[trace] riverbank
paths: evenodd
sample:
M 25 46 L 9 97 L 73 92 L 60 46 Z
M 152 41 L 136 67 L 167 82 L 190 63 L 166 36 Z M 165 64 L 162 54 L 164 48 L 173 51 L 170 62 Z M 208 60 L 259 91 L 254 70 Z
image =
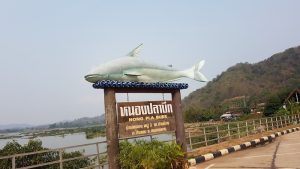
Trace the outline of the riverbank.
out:
M 0 140 L 7 139 L 16 139 L 20 138 L 33 139 L 38 137 L 55 136 L 61 136 L 63 137 L 64 135 L 78 133 L 85 133 L 87 139 L 92 139 L 98 137 L 104 137 L 105 135 L 105 127 L 103 126 L 89 126 L 91 127 L 77 128 L 62 128 L 50 129 L 36 130 L 24 131 L 13 133 L 4 133 L 0 134 Z

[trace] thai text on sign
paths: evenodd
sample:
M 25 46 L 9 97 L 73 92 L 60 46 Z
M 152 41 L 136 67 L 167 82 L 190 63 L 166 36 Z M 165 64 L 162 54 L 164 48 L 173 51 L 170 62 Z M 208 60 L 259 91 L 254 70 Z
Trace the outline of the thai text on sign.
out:
M 118 112 L 118 117 L 119 129 L 120 137 L 127 137 L 139 135 L 147 135 L 160 133 L 175 130 L 175 120 L 173 116 L 173 108 L 172 101 L 149 101 L 145 102 L 123 102 L 117 104 Z
M 120 105 L 120 117 L 131 116 L 147 115 L 158 114 L 162 114 L 173 113 L 172 106 L 172 104 L 171 103 L 163 102 L 159 102 L 159 104 L 154 104 L 150 102 L 148 105 L 134 106 L 125 106 L 121 107 Z

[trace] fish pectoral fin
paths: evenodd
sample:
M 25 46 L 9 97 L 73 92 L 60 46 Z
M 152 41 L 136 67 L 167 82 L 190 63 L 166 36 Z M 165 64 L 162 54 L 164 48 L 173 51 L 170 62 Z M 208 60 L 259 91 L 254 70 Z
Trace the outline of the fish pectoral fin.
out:
M 122 72 L 124 73 L 122 74 L 129 76 L 139 76 L 143 75 L 139 72 L 134 70 L 127 70 Z

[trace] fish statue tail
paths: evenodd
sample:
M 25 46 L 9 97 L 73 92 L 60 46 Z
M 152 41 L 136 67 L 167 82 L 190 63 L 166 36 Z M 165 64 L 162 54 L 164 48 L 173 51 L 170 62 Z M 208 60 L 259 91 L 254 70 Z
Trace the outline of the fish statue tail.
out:
M 185 77 L 187 77 L 201 82 L 205 82 L 208 81 L 206 77 L 200 72 L 201 68 L 204 66 L 205 62 L 203 59 L 202 61 L 201 61 L 190 68 L 184 71 L 183 72 Z

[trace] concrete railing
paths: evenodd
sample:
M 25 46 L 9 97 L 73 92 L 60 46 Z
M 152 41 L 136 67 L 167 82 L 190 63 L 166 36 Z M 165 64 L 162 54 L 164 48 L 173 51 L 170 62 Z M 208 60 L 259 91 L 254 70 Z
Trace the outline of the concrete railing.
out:
M 72 146 L 59 148 L 55 149 L 51 149 L 33 152 L 18 154 L 11 155 L 2 157 L 0 157 L 0 161 L 5 160 L 7 164 L 11 163 L 11 169 L 30 169 L 40 167 L 48 166 L 52 166 L 57 165 L 59 169 L 63 169 L 64 163 L 81 159 L 91 158 L 95 158 L 96 159 L 93 164 L 89 165 L 91 166 L 84 167 L 84 169 L 95 168 L 103 169 L 107 165 L 106 154 L 106 150 L 101 151 L 99 146 L 102 144 L 106 145 L 106 141 L 101 141 L 103 142 L 98 142 L 94 143 L 86 144 Z M 28 157 L 29 158 L 34 155 L 41 155 L 49 153 L 58 153 L 58 157 L 52 161 L 44 162 L 37 164 L 30 165 L 24 166 L 17 165 L 19 159 Z M 84 155 L 70 158 L 63 158 L 63 153 L 66 152 L 71 152 L 75 151 L 79 149 L 83 149 L 90 146 L 94 146 L 95 153 L 81 153 Z M 5 166 L 0 166 L 0 168 L 3 167 Z
M 189 126 L 186 130 L 186 137 L 189 149 L 191 150 L 197 148 L 219 143 L 225 141 L 232 139 L 239 138 L 264 131 L 272 130 L 278 128 L 282 128 L 292 124 L 300 124 L 300 114 L 294 114 L 296 115 L 272 117 L 242 121 L 222 123 L 212 123 L 211 125 L 205 124 L 205 127 L 200 125 L 195 125 L 198 127 L 193 127 Z M 56 165 L 60 169 L 64 169 L 64 163 L 76 160 L 89 158 L 94 160 L 93 164 L 84 168 L 85 169 L 89 169 L 94 168 L 101 169 L 108 168 L 106 156 L 106 141 L 99 142 L 72 146 L 45 150 L 27 153 L 17 154 L 6 156 L 0 157 L 0 161 L 5 159 L 11 165 L 10 169 L 29 169 L 46 166 Z M 50 153 L 53 152 L 58 153 L 58 158 L 52 161 L 36 164 L 25 166 L 17 166 L 18 160 L 23 157 L 41 154 Z M 87 152 L 81 153 L 84 155 L 80 156 L 71 158 L 63 158 L 63 152 L 71 152 L 80 149 L 84 151 L 84 149 L 92 146 L 93 152 L 88 154 Z M 168 135 L 172 136 L 171 139 L 165 140 L 163 141 L 170 142 L 175 142 L 174 132 L 169 132 Z M 152 140 L 154 136 L 150 135 L 145 135 L 144 138 L 148 136 L 148 140 Z M 136 138 L 124 138 L 121 140 L 134 139 Z M 137 136 L 137 138 L 141 136 Z
M 78 145 L 46 150 L 39 151 L 12 155 L 6 156 L 0 156 L 0 160 L 6 160 L 6 164 L 9 163 L 11 169 L 29 169 L 41 167 L 46 166 L 52 166 L 56 165 L 56 167 L 60 169 L 64 169 L 64 163 L 77 160 L 89 158 L 94 159 L 92 164 L 81 169 L 104 169 L 108 168 L 108 166 L 106 154 L 107 154 L 106 147 L 106 140 L 105 141 L 93 143 Z M 30 156 L 35 155 L 42 155 L 48 153 L 57 153 L 57 158 L 52 161 L 44 162 L 40 162 L 39 164 L 25 165 L 17 165 L 19 159 L 26 157 L 30 158 Z M 146 135 L 124 138 L 119 140 L 132 140 L 140 138 L 145 139 L 151 141 L 156 138 L 157 135 Z M 63 158 L 63 152 L 73 152 L 75 151 L 83 151 L 82 156 L 75 157 L 71 158 Z M 174 142 L 175 140 L 174 136 L 174 132 L 164 133 L 172 138 L 166 139 L 161 140 L 167 142 Z M 92 152 L 90 152 L 84 150 L 89 147 Z
M 188 146 L 190 150 L 197 148 L 215 144 L 232 139 L 239 138 L 253 134 L 259 133 L 263 131 L 267 131 L 272 130 L 278 128 L 282 128 L 292 124 L 299 124 L 300 114 L 294 114 L 294 115 L 263 118 L 243 121 L 230 122 L 226 123 L 221 123 L 221 124 L 202 127 L 186 128 L 186 134 Z

